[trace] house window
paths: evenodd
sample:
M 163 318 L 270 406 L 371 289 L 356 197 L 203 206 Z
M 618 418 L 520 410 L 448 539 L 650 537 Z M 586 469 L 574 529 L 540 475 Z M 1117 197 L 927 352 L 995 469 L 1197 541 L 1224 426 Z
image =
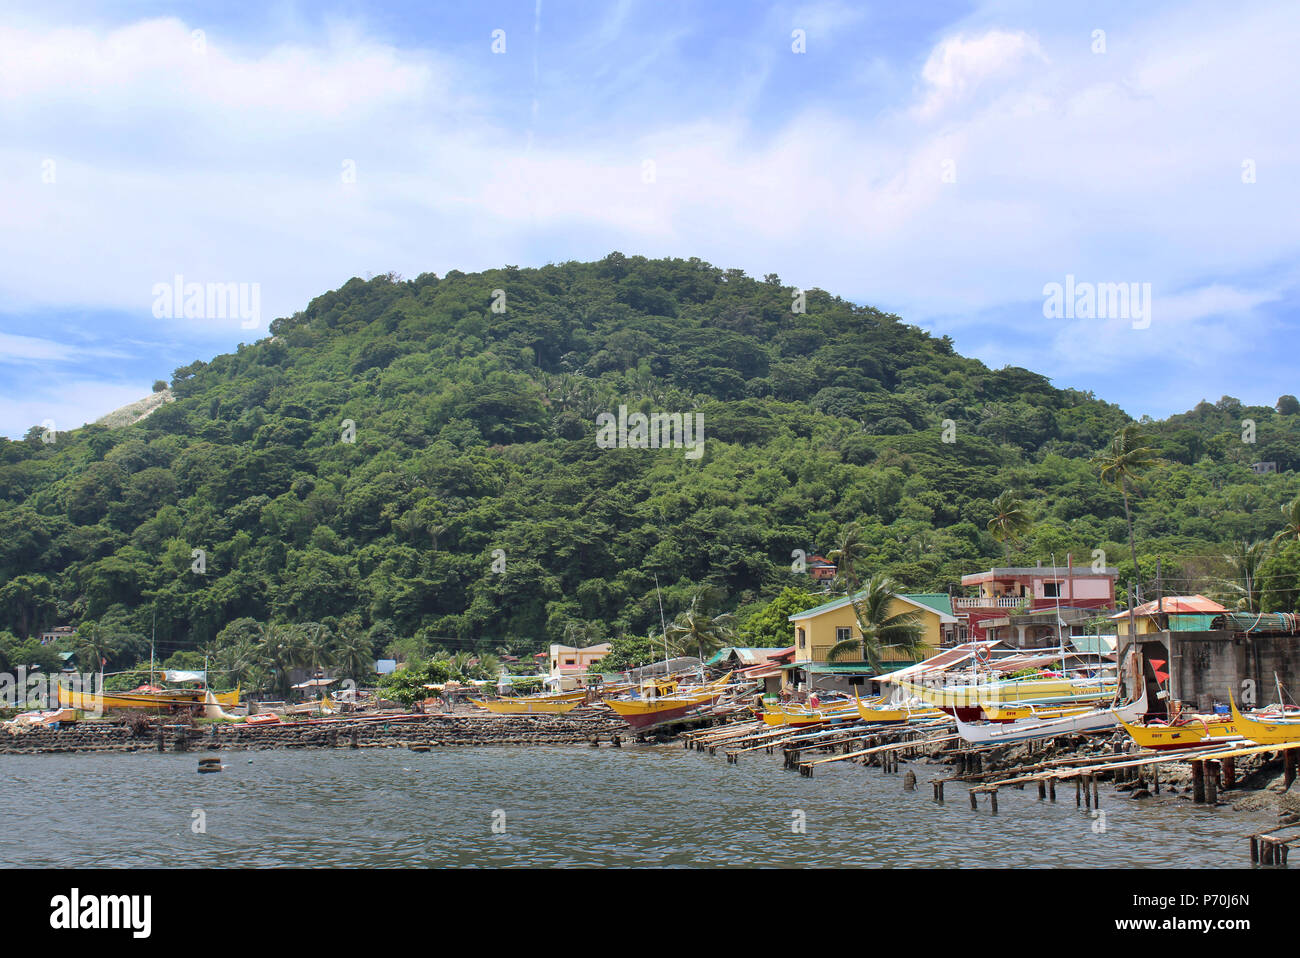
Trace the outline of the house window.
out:
M 847 627 L 836 627 L 836 641 L 837 643 L 849 640 L 851 637 L 851 628 Z
M 571 666 L 575 664 L 575 659 L 565 659 L 563 664 Z
M 1056 598 L 1061 596 L 1061 584 L 1057 582 L 1048 582 L 1044 584 L 1044 595 L 1048 598 Z
M 801 628 L 797 630 L 798 642 L 798 647 L 801 649 L 805 648 L 805 630 Z

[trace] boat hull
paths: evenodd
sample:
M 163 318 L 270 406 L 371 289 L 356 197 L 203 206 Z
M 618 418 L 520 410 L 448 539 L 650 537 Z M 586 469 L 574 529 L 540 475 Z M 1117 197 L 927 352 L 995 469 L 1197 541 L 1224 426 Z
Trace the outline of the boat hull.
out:
M 60 706 L 91 712 L 100 713 L 111 710 L 150 710 L 163 711 L 177 708 L 196 709 L 206 706 L 208 693 L 202 690 L 160 694 L 154 693 L 91 693 L 76 691 L 59 685 L 58 694 Z M 211 694 L 217 705 L 224 707 L 233 707 L 239 704 L 240 690 Z
M 1231 697 L 1230 702 L 1233 723 L 1244 737 L 1259 745 L 1286 744 L 1300 742 L 1300 722 L 1293 721 L 1267 722 L 1245 715 L 1239 711 Z
M 1133 741 L 1141 748 L 1149 750 L 1174 750 L 1241 740 L 1243 736 L 1234 722 L 1196 723 L 1178 726 L 1134 724 L 1126 721 L 1122 723 Z
M 1022 719 L 1010 722 L 970 725 L 958 719 L 957 724 L 958 733 L 965 741 L 975 744 L 1015 743 L 1054 736 L 1104 730 L 1125 721 L 1137 722 L 1147 712 L 1147 698 L 1144 691 L 1138 700 L 1117 710 L 1107 708 L 1090 710 L 1084 713 L 1047 718 L 1038 717 Z
M 534 702 L 501 700 L 471 700 L 472 704 L 491 713 L 508 715 L 523 714 L 565 714 L 575 709 L 582 704 L 582 700 L 566 701 L 538 701 Z

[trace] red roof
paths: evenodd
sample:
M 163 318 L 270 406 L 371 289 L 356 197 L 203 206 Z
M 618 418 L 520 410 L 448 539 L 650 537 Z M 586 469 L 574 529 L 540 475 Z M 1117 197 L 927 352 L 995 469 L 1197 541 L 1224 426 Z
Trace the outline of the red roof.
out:
M 1161 600 L 1154 600 L 1141 604 L 1133 609 L 1133 615 L 1153 615 L 1160 611 L 1169 614 L 1221 614 L 1229 611 L 1216 602 L 1200 594 L 1189 596 L 1165 597 Z M 1111 616 L 1111 619 L 1124 619 L 1130 614 L 1126 610 Z

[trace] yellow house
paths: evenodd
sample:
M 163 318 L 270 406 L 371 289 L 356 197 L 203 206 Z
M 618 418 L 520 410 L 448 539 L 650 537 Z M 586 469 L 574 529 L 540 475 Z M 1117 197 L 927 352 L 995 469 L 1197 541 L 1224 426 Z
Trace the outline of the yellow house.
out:
M 828 651 L 838 642 L 851 638 L 860 638 L 861 634 L 850 599 L 846 596 L 788 617 L 794 626 L 795 640 L 794 664 L 826 664 Z M 946 594 L 895 594 L 888 608 L 889 615 L 911 612 L 916 613 L 924 633 L 923 640 L 931 650 L 926 656 L 939 651 L 946 629 L 955 629 L 959 620 L 952 614 L 950 597 Z M 886 661 L 913 661 L 913 657 L 900 650 L 885 650 L 882 658 Z M 842 659 L 842 664 L 850 665 L 851 659 Z

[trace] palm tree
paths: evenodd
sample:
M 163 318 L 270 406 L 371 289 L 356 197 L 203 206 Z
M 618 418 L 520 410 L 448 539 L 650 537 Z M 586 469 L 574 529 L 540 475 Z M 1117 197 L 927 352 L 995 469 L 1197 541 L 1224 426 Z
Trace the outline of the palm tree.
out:
M 1233 543 L 1233 551 L 1223 556 L 1232 572 L 1231 578 L 1221 579 L 1219 583 L 1223 594 L 1236 600 L 1237 607 L 1247 612 L 1256 612 L 1260 610 L 1263 590 L 1260 584 L 1260 568 L 1272 552 L 1272 543 L 1267 540 L 1259 540 L 1251 543 L 1241 541 Z
M 316 678 L 326 669 L 334 664 L 334 640 L 329 628 L 323 624 L 312 623 L 305 626 L 306 634 L 302 641 L 304 656 L 306 663 Z
M 1093 463 L 1099 467 L 1101 481 L 1121 491 L 1123 497 L 1127 529 L 1135 580 L 1139 576 L 1130 505 L 1130 486 L 1135 487 L 1141 480 L 1142 474 L 1154 461 L 1154 450 L 1141 444 L 1144 439 L 1137 424 L 1130 423 L 1117 431 L 1108 449 L 1093 458 Z
M 98 671 L 100 675 L 100 687 L 102 691 L 104 667 L 107 659 L 117 652 L 117 644 L 113 637 L 96 623 L 90 622 L 77 627 L 78 644 L 77 657 L 84 664 L 90 664 L 93 671 Z
M 835 562 L 837 566 L 837 573 L 847 584 L 849 595 L 856 593 L 860 587 L 860 579 L 856 570 L 857 565 L 867 552 L 867 547 L 862 538 L 861 527 L 856 521 L 843 528 L 837 546 L 828 553 L 827 558 Z
M 994 514 L 986 526 L 996 540 L 1003 544 L 1009 563 L 1011 543 L 1020 546 L 1020 536 L 1032 527 L 1032 519 L 1027 506 L 1012 490 L 1008 489 L 999 494 L 991 503 Z
M 678 655 L 688 654 L 693 645 L 702 663 L 706 650 L 715 651 L 734 641 L 737 627 L 735 616 L 729 613 L 710 616 L 707 607 L 712 597 L 710 590 L 701 588 L 694 596 L 688 609 L 681 612 L 667 628 L 667 637 Z
M 360 684 L 362 678 L 370 676 L 374 671 L 374 657 L 372 643 L 368 637 L 358 632 L 345 631 L 337 637 L 333 650 L 334 660 L 345 676 Z
M 857 653 L 860 661 L 867 661 L 875 673 L 881 672 L 881 653 L 887 649 L 902 651 L 915 658 L 920 657 L 924 650 L 924 630 L 916 612 L 890 614 L 889 607 L 894 597 L 894 582 L 884 574 L 875 574 L 867 583 L 863 589 L 852 598 L 852 604 L 859 629 L 859 636 L 841 641 L 832 646 L 827 655 L 828 661 L 833 662 Z
M 301 666 L 309 659 L 300 630 L 269 623 L 260 626 L 255 654 L 257 664 L 264 668 L 272 675 L 275 686 L 287 700 L 290 689 L 290 677 L 292 670 Z
M 1286 540 L 1300 540 L 1300 496 L 1298 496 L 1289 503 L 1283 504 L 1280 508 L 1283 515 L 1283 527 L 1272 539 L 1273 545 L 1279 545 Z

